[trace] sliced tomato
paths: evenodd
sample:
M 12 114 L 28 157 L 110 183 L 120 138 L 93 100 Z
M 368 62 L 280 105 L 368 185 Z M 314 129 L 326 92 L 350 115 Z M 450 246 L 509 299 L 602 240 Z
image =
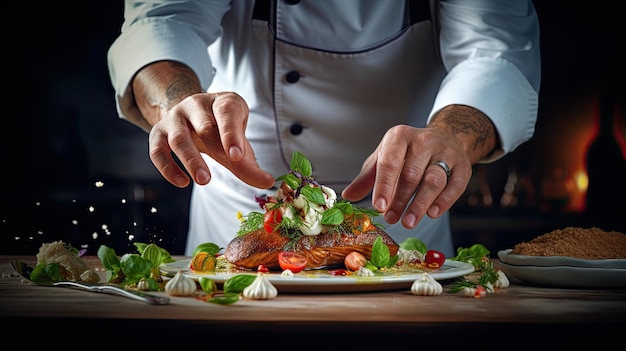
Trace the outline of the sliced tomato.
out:
M 266 232 L 270 233 L 274 232 L 282 220 L 282 214 L 279 209 L 271 209 L 264 214 L 264 227 L 266 231 Z
M 434 250 L 428 250 L 425 255 L 424 258 L 424 263 L 425 263 L 427 267 L 434 268 L 438 268 L 442 266 L 445 262 L 445 255 L 442 253 L 438 251 Z
M 290 269 L 293 273 L 297 273 L 303 270 L 307 265 L 307 260 L 305 256 L 299 253 L 290 251 L 283 251 L 278 254 L 278 262 L 281 269 L 285 270 Z

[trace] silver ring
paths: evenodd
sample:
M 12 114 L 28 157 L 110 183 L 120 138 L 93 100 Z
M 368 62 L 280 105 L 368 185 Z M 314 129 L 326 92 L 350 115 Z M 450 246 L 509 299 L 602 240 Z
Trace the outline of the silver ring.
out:
M 451 170 L 449 166 L 443 161 L 438 161 L 433 163 L 432 164 L 432 165 L 436 165 L 441 167 L 445 172 L 447 177 L 447 179 L 449 179 L 451 175 Z

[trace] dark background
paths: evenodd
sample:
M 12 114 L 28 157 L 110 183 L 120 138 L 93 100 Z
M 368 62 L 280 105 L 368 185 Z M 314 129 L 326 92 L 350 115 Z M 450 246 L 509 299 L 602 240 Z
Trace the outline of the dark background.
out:
M 161 178 L 148 158 L 147 134 L 117 116 L 106 64 L 106 51 L 118 34 L 123 18 L 122 0 L 107 2 L 83 1 L 80 8 L 64 2 L 48 2 L 38 7 L 11 11 L 23 15 L 20 26 L 5 30 L 5 77 L 5 109 L 1 156 L 3 174 L 0 222 L 0 254 L 35 254 L 42 243 L 63 240 L 87 249 L 94 255 L 101 243 L 111 246 L 119 253 L 134 252 L 133 242 L 154 242 L 177 254 L 183 254 L 187 225 L 187 211 L 190 189 L 177 189 Z M 623 155 L 626 131 L 623 51 L 625 41 L 616 1 L 595 7 L 593 2 L 535 1 L 540 20 L 543 73 L 536 136 L 511 154 L 493 164 L 476 166 L 468 190 L 453 209 L 453 229 L 457 246 L 468 246 L 479 241 L 494 253 L 551 230 L 568 226 L 597 226 L 604 229 L 625 231 L 624 211 L 626 177 L 589 182 L 606 186 L 600 193 L 607 194 L 594 214 L 585 203 L 585 191 L 576 188 L 575 176 L 586 169 L 585 153 L 596 132 L 599 96 L 606 93 L 614 98 L 614 131 Z M 610 175 L 625 164 L 624 158 L 613 161 L 604 153 L 597 157 L 604 166 L 602 174 Z M 500 202 L 508 182 L 513 191 L 505 196 L 516 200 L 508 204 Z

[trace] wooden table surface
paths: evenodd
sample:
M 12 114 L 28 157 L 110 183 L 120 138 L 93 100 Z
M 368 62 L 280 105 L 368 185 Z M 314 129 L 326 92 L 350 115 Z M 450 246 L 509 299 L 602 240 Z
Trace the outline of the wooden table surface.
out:
M 196 340 L 194 334 L 223 346 L 238 345 L 235 349 L 259 344 L 259 340 L 302 340 L 313 336 L 327 340 L 339 338 L 345 342 L 344 346 L 371 346 L 371 340 L 407 342 L 426 344 L 468 342 L 496 346 L 496 340 L 509 340 L 507 348 L 524 348 L 538 342 L 545 346 L 577 345 L 581 337 L 592 335 L 601 342 L 622 339 L 626 330 L 626 289 L 567 289 L 530 286 L 511 278 L 511 286 L 481 298 L 466 297 L 462 293 L 450 294 L 445 289 L 453 281 L 444 281 L 444 292 L 438 296 L 415 296 L 408 289 L 374 292 L 310 294 L 300 293 L 279 293 L 274 300 L 241 300 L 232 305 L 218 305 L 187 297 L 171 297 L 168 305 L 150 305 L 114 295 L 94 293 L 64 288 L 35 286 L 13 273 L 8 262 L 16 258 L 32 264 L 36 261 L 34 256 L 0 256 L 0 315 L 5 331 L 23 333 L 26 325 L 43 340 L 58 337 L 58 326 L 74 340 L 104 333 L 114 339 L 126 334 L 151 335 L 151 341 L 182 337 L 181 342 Z M 97 257 L 87 257 L 87 261 L 94 267 L 102 267 Z

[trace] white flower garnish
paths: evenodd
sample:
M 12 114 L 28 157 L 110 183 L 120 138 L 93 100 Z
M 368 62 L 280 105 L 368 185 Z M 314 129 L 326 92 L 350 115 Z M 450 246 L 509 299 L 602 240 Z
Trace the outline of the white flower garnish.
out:
M 265 276 L 262 272 L 259 272 L 255 280 L 248 286 L 243 290 L 243 297 L 248 299 L 265 300 L 272 299 L 277 296 L 277 290 Z
M 442 294 L 443 288 L 441 284 L 437 281 L 428 273 L 423 273 L 421 277 L 414 281 L 411 288 L 411 292 L 415 295 L 424 296 L 433 296 Z

